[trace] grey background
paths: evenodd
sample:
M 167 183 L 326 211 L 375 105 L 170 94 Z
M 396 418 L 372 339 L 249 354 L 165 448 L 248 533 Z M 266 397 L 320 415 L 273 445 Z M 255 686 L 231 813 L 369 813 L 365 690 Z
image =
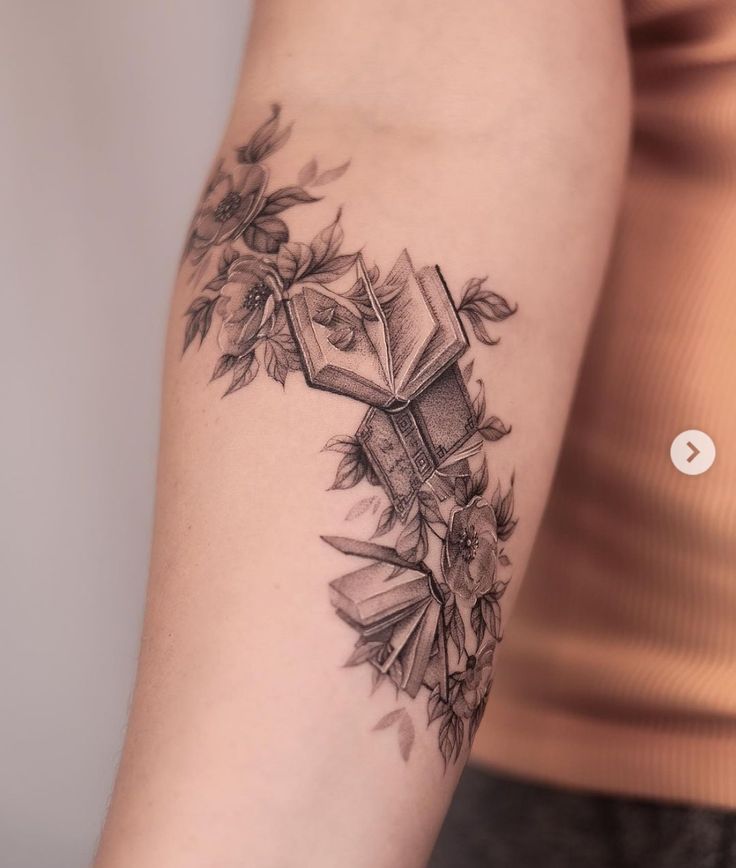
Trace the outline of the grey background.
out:
M 0 0 L 0 262 L 2 269 L 0 532 L 0 868 L 80 868 L 90 860 L 114 774 L 132 682 L 145 587 L 156 451 L 160 365 L 167 303 L 185 227 L 227 115 L 249 11 L 248 0 Z

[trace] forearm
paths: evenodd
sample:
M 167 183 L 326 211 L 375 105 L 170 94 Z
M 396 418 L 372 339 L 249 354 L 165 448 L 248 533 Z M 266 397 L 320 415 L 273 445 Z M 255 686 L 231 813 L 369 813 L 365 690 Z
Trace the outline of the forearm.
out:
M 469 3 L 447 19 L 439 3 L 384 4 L 364 18 L 359 4 L 271 2 L 258 11 L 236 106 L 218 160 L 223 162 L 194 221 L 173 301 L 168 347 L 155 543 L 140 668 L 123 762 L 97 866 L 287 865 L 418 866 L 426 859 L 484 705 L 496 647 L 543 507 L 587 326 L 607 255 L 625 146 L 625 80 L 617 15 L 565 2 L 554 15 L 542 4 Z M 454 460 L 426 442 L 431 467 L 416 486 L 380 456 L 380 441 L 366 442 L 365 413 L 391 401 L 361 392 L 367 379 L 406 404 L 424 362 L 432 368 L 430 337 L 419 350 L 405 337 L 431 327 L 420 316 L 382 326 L 394 353 L 387 366 L 374 330 L 393 315 L 385 280 L 405 248 L 429 295 L 438 263 L 468 339 L 452 358 L 467 383 L 453 383 L 421 412 L 452 443 Z M 370 606 L 337 578 L 382 560 L 339 552 L 324 535 L 381 543 L 414 568 L 386 570 L 388 587 L 416 578 L 412 588 Z M 322 351 L 301 331 L 297 301 L 311 282 L 355 302 L 317 317 Z M 355 360 L 347 377 L 332 379 L 313 362 L 334 347 Z M 352 296 L 360 249 L 375 293 Z M 283 114 L 254 138 L 273 101 L 283 104 Z M 456 431 L 466 388 L 470 398 L 466 438 Z M 229 204 L 212 192 L 224 175 L 232 177 Z M 432 659 L 422 663 L 419 636 L 430 636 Z M 503 32 L 491 47 L 481 33 Z M 448 369 L 437 361 L 430 384 Z M 374 725 L 394 711 L 385 730 Z M 288 142 L 279 136 L 294 121 Z

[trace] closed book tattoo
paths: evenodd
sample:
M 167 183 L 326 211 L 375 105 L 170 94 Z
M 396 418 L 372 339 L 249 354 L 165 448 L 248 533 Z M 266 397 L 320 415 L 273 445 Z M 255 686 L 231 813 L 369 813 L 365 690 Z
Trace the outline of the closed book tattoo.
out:
M 391 617 L 399 610 L 411 609 L 414 605 L 427 599 L 429 593 L 426 573 L 413 569 L 405 569 L 392 579 L 392 574 L 398 569 L 390 564 L 377 562 L 351 572 L 330 583 L 331 600 L 336 607 L 357 626 L 369 629 L 377 624 L 382 626 L 386 619 Z
M 477 430 L 476 416 L 461 373 L 457 364 L 452 364 L 401 410 L 387 411 L 376 408 L 369 410 L 356 434 L 399 516 L 406 515 L 418 490 Z

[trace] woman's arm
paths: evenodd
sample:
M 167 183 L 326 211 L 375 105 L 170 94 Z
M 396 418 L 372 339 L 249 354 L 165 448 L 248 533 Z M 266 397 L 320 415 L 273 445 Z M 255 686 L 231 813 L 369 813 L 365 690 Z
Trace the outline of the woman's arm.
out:
M 619 3 L 472 0 L 456 3 L 268 0 L 257 5 L 234 113 L 190 231 L 173 301 L 168 343 L 154 551 L 139 672 L 121 766 L 96 868 L 200 868 L 204 866 L 421 866 L 428 855 L 484 707 L 496 650 L 545 500 L 585 336 L 610 245 L 627 142 L 627 69 Z

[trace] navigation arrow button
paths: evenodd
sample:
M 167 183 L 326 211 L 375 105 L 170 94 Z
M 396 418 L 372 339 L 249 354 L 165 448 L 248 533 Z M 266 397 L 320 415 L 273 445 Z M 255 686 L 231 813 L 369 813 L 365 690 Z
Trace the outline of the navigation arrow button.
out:
M 670 449 L 670 455 L 673 465 L 682 473 L 686 475 L 699 475 L 707 471 L 715 461 L 716 453 L 715 445 L 711 437 L 704 432 L 696 429 L 690 429 L 677 435 L 672 442 Z

